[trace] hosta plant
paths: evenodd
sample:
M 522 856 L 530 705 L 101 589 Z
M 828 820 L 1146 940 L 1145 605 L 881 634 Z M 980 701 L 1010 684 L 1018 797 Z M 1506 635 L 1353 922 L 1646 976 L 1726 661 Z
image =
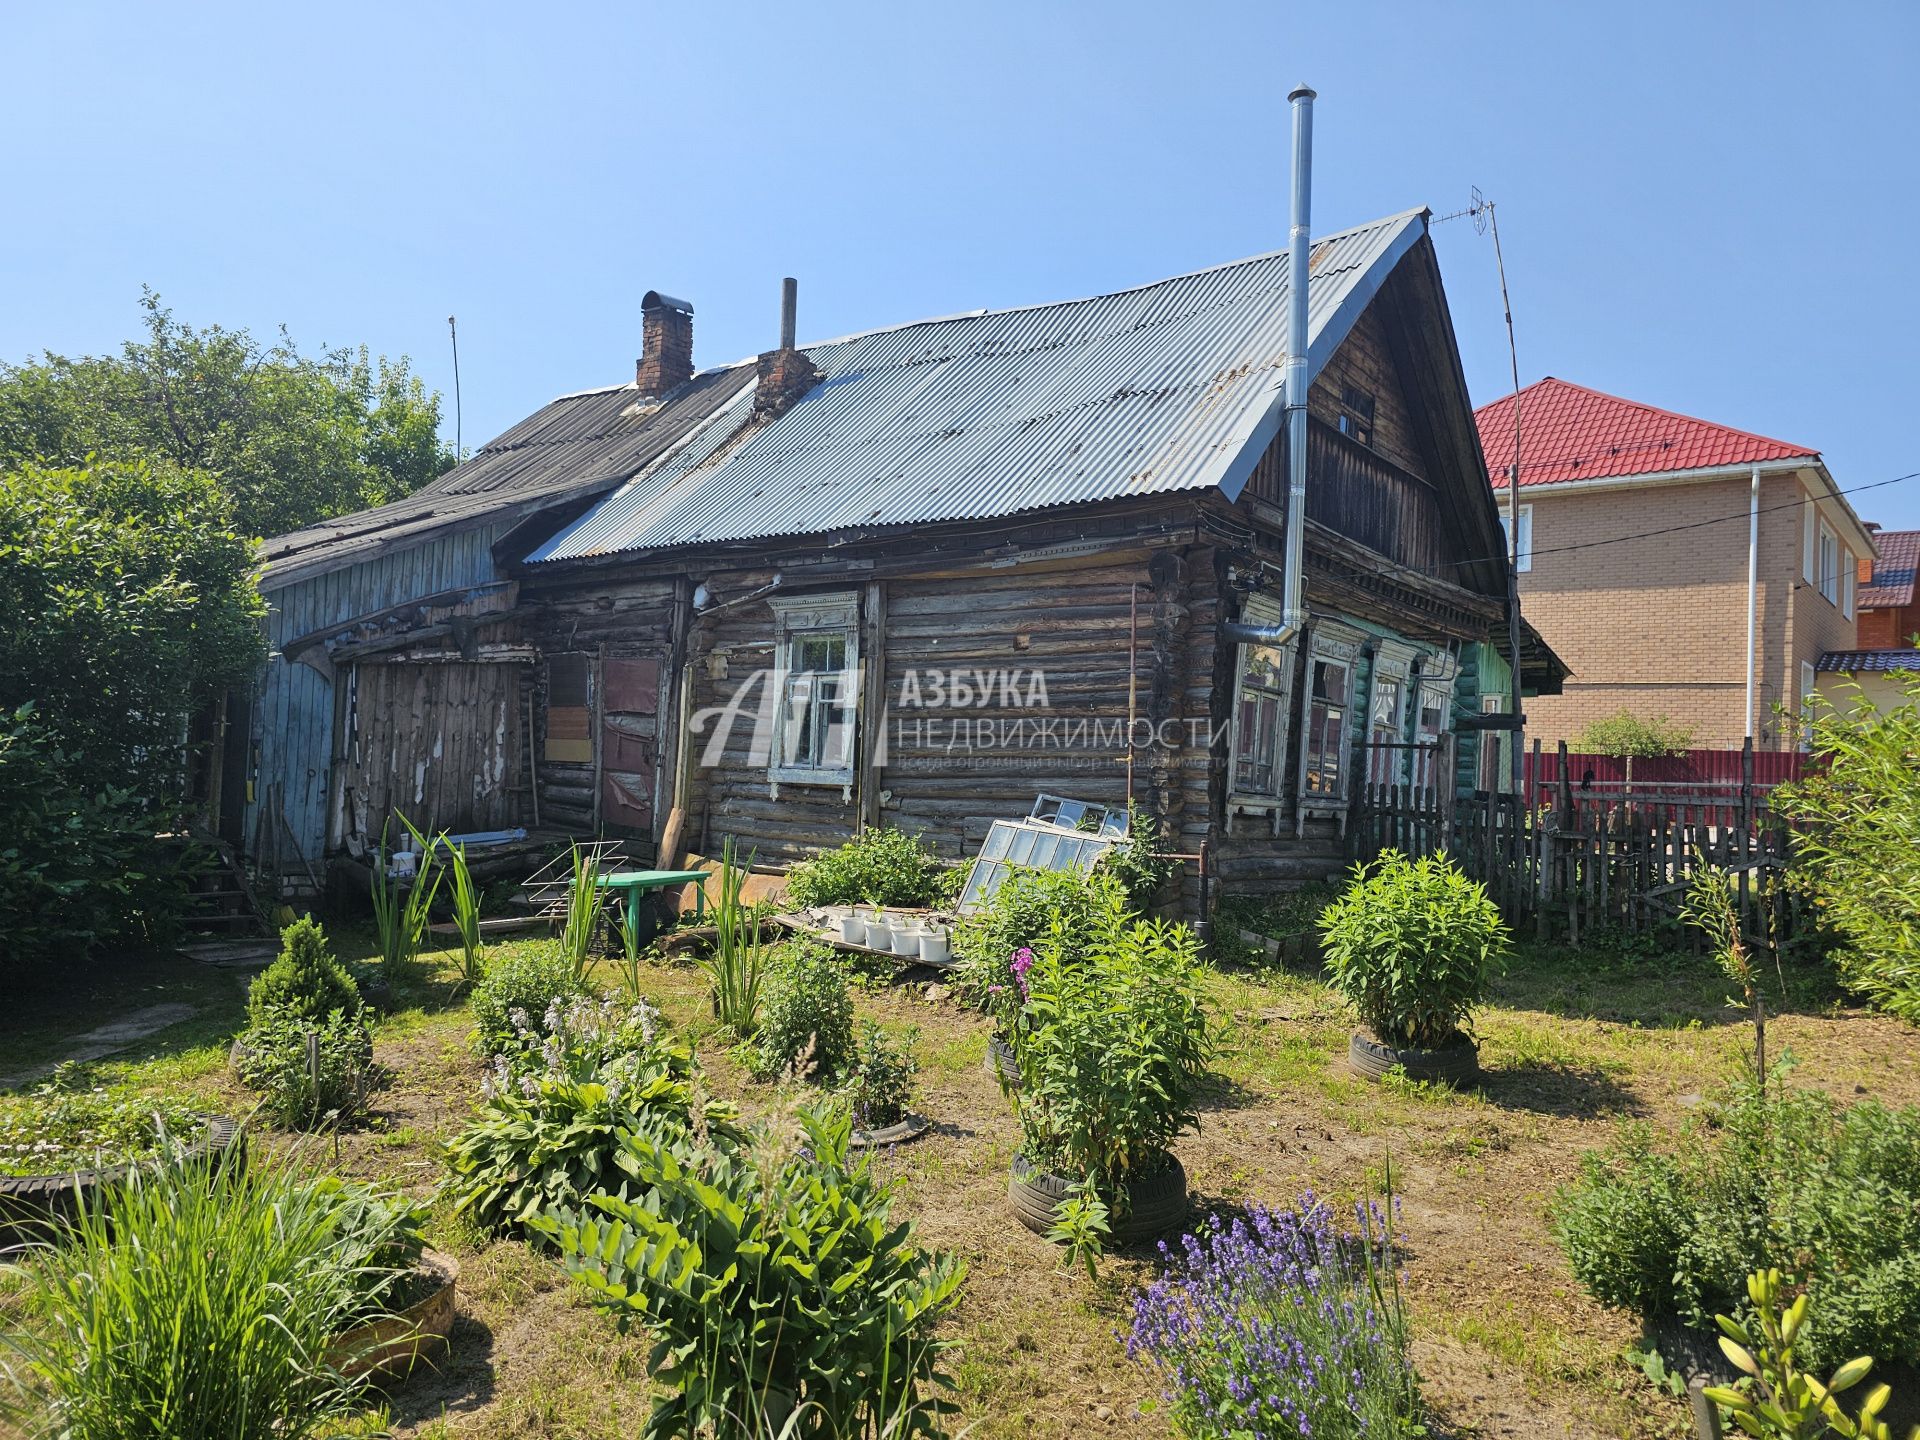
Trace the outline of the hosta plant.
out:
M 638 1133 L 622 1134 L 620 1168 L 638 1193 L 627 1198 L 601 1193 L 535 1222 L 591 1297 L 625 1325 L 644 1325 L 654 1337 L 648 1372 L 668 1392 L 656 1398 L 645 1434 L 656 1440 L 699 1434 L 722 1440 L 843 1440 L 847 1437 L 898 1440 L 939 1434 L 940 1417 L 952 1409 L 938 1362 L 948 1343 L 934 1333 L 957 1300 L 965 1269 L 958 1260 L 922 1249 L 910 1223 L 893 1219 L 891 1195 L 864 1159 L 850 1155 L 851 1121 L 842 1106 L 799 1111 L 805 1139 L 797 1151 L 766 1137 L 734 1154 L 677 1145 Z
M 1483 886 L 1463 874 L 1443 853 L 1413 860 L 1389 850 L 1370 866 L 1358 866 L 1347 892 L 1323 910 L 1319 921 L 1330 980 L 1380 1042 L 1430 1051 L 1457 1044 L 1473 1010 L 1484 1001 L 1491 975 L 1509 951 L 1509 932 Z
M 523 1227 L 546 1209 L 578 1205 L 591 1193 L 628 1189 L 636 1178 L 623 1158 L 622 1135 L 640 1134 L 667 1144 L 696 1140 L 731 1146 L 740 1136 L 734 1107 L 708 1097 L 686 1050 L 664 1044 L 603 1068 L 595 1079 L 579 1079 L 561 1071 L 516 1074 L 502 1061 L 487 1078 L 482 1105 L 446 1146 L 450 1176 L 445 1188 L 455 1210 L 489 1233 Z
M 552 943 L 538 943 L 519 949 L 499 952 L 471 994 L 470 1007 L 475 1021 L 474 1046 L 488 1056 L 522 1044 L 528 1029 L 544 1031 L 545 1017 L 586 995 L 585 988 L 576 980 L 570 960 Z

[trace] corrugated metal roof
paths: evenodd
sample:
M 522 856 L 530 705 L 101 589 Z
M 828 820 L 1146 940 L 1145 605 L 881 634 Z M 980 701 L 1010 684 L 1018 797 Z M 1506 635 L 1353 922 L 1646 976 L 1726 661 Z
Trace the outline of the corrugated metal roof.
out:
M 1874 537 L 1878 554 L 1873 563 L 1870 582 L 1859 590 L 1857 601 L 1859 608 L 1900 608 L 1914 603 L 1916 588 L 1916 571 L 1920 569 L 1920 530 L 1880 531 Z
M 1908 648 L 1837 651 L 1823 653 L 1815 665 L 1819 671 L 1850 673 L 1920 671 L 1920 649 Z
M 264 543 L 262 588 L 277 589 L 319 572 L 356 562 L 399 542 L 415 542 L 440 530 L 521 509 L 527 510 L 619 483 L 670 452 L 737 394 L 751 395 L 752 365 L 739 365 L 702 372 L 670 395 L 658 410 L 632 415 L 637 396 L 632 384 L 560 397 L 510 428 L 452 470 L 402 500 L 277 537 Z
M 1278 424 L 1286 346 L 1287 263 L 1280 251 L 1106 296 L 920 322 L 806 347 L 823 380 L 783 416 L 750 431 L 751 393 L 737 394 L 713 435 L 637 476 L 527 558 L 542 562 L 682 545 L 1015 514 L 1037 508 L 1217 486 L 1234 495 Z M 1309 302 L 1313 362 L 1323 363 L 1399 259 L 1426 233 L 1426 211 L 1416 210 L 1322 239 L 1315 244 Z
M 1618 397 L 1549 376 L 1523 389 L 1518 396 L 1522 423 L 1521 488 L 1578 480 L 1664 473 L 1800 458 L 1815 459 L 1817 451 Z M 1476 416 L 1490 477 L 1495 488 L 1504 490 L 1513 458 L 1515 396 L 1509 395 L 1476 410 Z

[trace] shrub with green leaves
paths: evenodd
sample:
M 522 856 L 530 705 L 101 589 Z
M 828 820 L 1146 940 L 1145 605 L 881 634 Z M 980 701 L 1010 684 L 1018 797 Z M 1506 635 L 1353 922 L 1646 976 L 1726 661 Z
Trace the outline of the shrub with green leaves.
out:
M 898 1123 L 906 1116 L 919 1066 L 911 1051 L 919 1032 L 911 1029 L 898 1042 L 874 1021 L 864 1021 L 851 1059 L 842 1074 L 836 1093 L 849 1105 L 856 1126 L 864 1130 L 876 1130 Z
M 1699 1329 L 1711 1328 L 1715 1313 L 1743 1314 L 1747 1275 L 1785 1261 L 1815 1301 L 1803 1347 L 1812 1362 L 1831 1365 L 1863 1353 L 1887 1363 L 1920 1362 L 1920 1109 L 1890 1110 L 1870 1100 L 1844 1108 L 1820 1091 L 1793 1088 L 1776 1079 L 1765 1090 L 1747 1081 L 1699 1119 L 1671 1151 L 1656 1150 L 1646 1129 L 1631 1126 L 1614 1146 L 1584 1158 L 1581 1178 L 1556 1201 L 1555 1230 L 1577 1280 L 1600 1302 L 1653 1321 L 1670 1316 Z
M 1137 913 L 1144 913 L 1154 902 L 1162 889 L 1177 871 L 1179 862 L 1161 857 L 1162 846 L 1158 823 L 1145 810 L 1136 808 L 1130 815 L 1127 841 L 1102 856 L 1099 868 L 1113 875 L 1126 888 L 1130 907 Z
M 1813 899 L 1816 911 L 1845 941 L 1838 957 L 1841 979 L 1871 1003 L 1920 1025 L 1920 765 L 1920 671 L 1902 677 L 1903 703 L 1878 710 L 1858 698 L 1842 704 L 1814 695 L 1809 740 L 1816 762 L 1800 781 L 1778 787 L 1769 800 L 1776 813 L 1793 822 L 1794 866 L 1789 881 Z
M 797 1078 L 832 1078 L 852 1055 L 854 1040 L 854 1012 L 844 967 L 831 950 L 803 943 L 787 947 L 771 970 L 752 1051 L 751 1068 L 760 1078 L 774 1078 L 798 1071 Z
M 333 955 L 321 925 L 310 917 L 301 917 L 283 930 L 281 954 L 252 983 L 249 995 L 249 1019 L 256 1027 L 272 1016 L 283 1015 L 318 1023 L 337 1011 L 349 1017 L 358 1017 L 363 1004 L 357 981 Z
M 802 908 L 863 903 L 896 907 L 919 907 L 937 904 L 952 890 L 947 868 L 924 842 L 897 829 L 875 828 L 794 868 L 787 878 L 786 891 L 793 904 Z
M 1491 975 L 1510 950 L 1510 933 L 1482 885 L 1463 874 L 1444 853 L 1412 860 L 1390 849 L 1370 866 L 1357 866 L 1347 892 L 1323 910 L 1319 921 L 1330 982 L 1381 1042 L 1421 1049 L 1438 1049 L 1456 1042 L 1472 1011 L 1484 1000 Z
M 955 973 L 956 985 L 969 1000 L 995 1012 L 1003 1030 L 1008 1030 L 1012 1011 L 1019 1008 L 1007 998 L 1017 988 L 1011 967 L 1015 954 L 1049 937 L 1062 956 L 1080 952 L 1127 920 L 1131 908 L 1124 882 L 1101 868 L 1087 874 L 1076 871 L 1045 871 L 1021 867 L 1010 870 L 981 910 L 958 925 L 953 942 L 961 962 Z
M 890 1191 L 849 1148 L 851 1122 L 843 1106 L 800 1110 L 805 1145 L 797 1152 L 766 1137 L 741 1153 L 689 1152 L 638 1132 L 621 1135 L 620 1168 L 645 1198 L 601 1194 L 535 1222 L 594 1301 L 612 1311 L 621 1326 L 642 1325 L 654 1335 L 647 1371 L 669 1392 L 657 1397 L 644 1434 L 651 1440 L 702 1433 L 724 1440 L 841 1440 L 848 1436 L 935 1436 L 952 1405 L 941 1393 L 951 1385 L 937 1367 L 950 1343 L 935 1333 L 958 1299 L 965 1271 L 960 1261 L 917 1245 L 912 1224 L 892 1219 Z
M 1217 1038 L 1201 992 L 1197 940 L 1185 926 L 1150 920 L 1121 926 L 1077 953 L 1052 936 L 1036 943 L 1034 963 L 1027 972 L 1026 1026 L 1016 1049 L 1020 1078 L 1017 1102 L 1025 1158 L 1043 1170 L 1091 1180 L 1108 1200 L 1117 1198 L 1119 1181 L 1160 1164 L 1173 1139 L 1199 1121 L 1194 1099 Z
M 357 1409 L 363 1388 L 334 1369 L 327 1359 L 328 1340 L 359 1318 L 395 1278 L 380 1250 L 343 1245 L 342 1195 L 284 1167 L 172 1164 L 136 1170 L 130 1181 L 89 1195 L 63 1244 L 36 1249 L 19 1268 L 21 1290 L 0 1341 L 14 1363 L 0 1366 L 0 1429 L 11 1418 L 27 1433 L 59 1435 L 72 1440 L 131 1440 L 152 1436 L 197 1440 L 269 1435 L 285 1440 L 327 1433 Z
M 372 1080 L 372 1043 L 363 1020 L 336 1010 L 320 1021 L 308 1020 L 291 1008 L 276 1008 L 242 1034 L 235 1061 L 240 1081 L 260 1093 L 261 1110 L 279 1126 L 299 1128 L 352 1123 L 362 1117 Z
M 501 1084 L 527 1075 L 584 1080 L 598 1079 L 610 1068 L 649 1058 L 669 1059 L 679 1073 L 691 1074 L 689 1052 L 672 1040 L 657 1008 L 647 1002 L 604 997 L 576 996 L 550 1003 L 545 1013 L 515 1026 L 515 1040 L 497 1053 L 488 1072 Z
M 425 1250 L 425 1231 L 432 1218 L 431 1207 L 407 1195 L 348 1180 L 324 1177 L 312 1183 L 317 1194 L 331 1202 L 333 1239 L 328 1253 L 332 1263 L 350 1276 L 355 1301 L 348 1319 L 353 1323 L 373 1319 L 412 1304 L 416 1269 Z
M 635 1132 L 672 1146 L 700 1142 L 730 1145 L 740 1138 L 735 1107 L 707 1096 L 690 1050 L 661 1034 L 651 1045 L 603 1068 L 595 1079 L 576 1078 L 562 1058 L 540 1072 L 516 1071 L 505 1056 L 497 1057 L 483 1084 L 484 1101 L 446 1148 L 450 1175 L 445 1188 L 455 1210 L 489 1233 L 522 1227 L 546 1208 L 577 1205 L 593 1192 L 623 1190 L 633 1178 L 621 1165 L 620 1135 Z
M 1695 730 L 1662 714 L 1642 719 L 1624 708 L 1613 715 L 1591 723 L 1570 748 L 1577 752 L 1608 755 L 1618 758 L 1656 758 L 1683 754 L 1693 745 Z
M 586 994 L 583 986 L 576 979 L 571 961 L 556 945 L 540 944 L 496 955 L 484 975 L 471 991 L 470 1007 L 475 1021 L 474 1045 L 484 1055 L 498 1054 L 521 1043 L 520 1036 L 529 1029 L 545 1034 L 545 1018 L 556 1003 L 563 1006 Z

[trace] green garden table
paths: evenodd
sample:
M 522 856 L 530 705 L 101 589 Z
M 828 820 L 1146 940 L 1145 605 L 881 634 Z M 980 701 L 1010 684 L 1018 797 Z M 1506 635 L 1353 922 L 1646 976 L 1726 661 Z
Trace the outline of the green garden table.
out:
M 622 893 L 627 927 L 637 931 L 639 902 L 644 894 L 677 885 L 693 883 L 699 886 L 696 892 L 696 921 L 703 919 L 705 906 L 704 883 L 711 873 L 703 870 L 645 870 L 611 872 L 596 876 L 596 887 Z

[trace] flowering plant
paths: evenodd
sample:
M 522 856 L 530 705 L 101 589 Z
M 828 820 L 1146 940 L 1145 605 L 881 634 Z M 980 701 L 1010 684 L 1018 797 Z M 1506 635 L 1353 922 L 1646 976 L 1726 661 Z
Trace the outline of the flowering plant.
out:
M 483 1075 L 483 1086 L 502 1088 L 530 1076 L 558 1079 L 593 1080 L 610 1064 L 645 1056 L 658 1059 L 683 1078 L 690 1072 L 691 1053 L 673 1044 L 665 1032 L 658 1009 L 644 1000 L 627 1004 L 610 997 L 597 1000 L 581 995 L 551 1000 L 537 1021 L 524 1007 L 514 1006 L 505 1015 L 511 1034 Z
M 1196 1440 L 1293 1440 L 1297 1437 L 1381 1440 L 1418 1434 L 1419 1398 L 1384 1211 L 1373 1203 L 1356 1207 L 1359 1235 L 1344 1238 L 1335 1230 L 1331 1208 L 1308 1192 L 1293 1210 L 1275 1212 L 1256 1206 L 1248 1217 L 1159 1249 L 1170 1264 L 1167 1272 L 1136 1300 L 1127 1353 L 1157 1368 L 1179 1431 Z
M 205 1132 L 208 1123 L 185 1105 L 171 1100 L 117 1095 L 101 1087 L 83 1090 L 74 1088 L 71 1068 L 63 1066 L 53 1079 L 29 1096 L 0 1100 L 0 1177 L 63 1174 L 94 1165 L 114 1165 L 160 1152 L 168 1142 L 191 1144 Z

